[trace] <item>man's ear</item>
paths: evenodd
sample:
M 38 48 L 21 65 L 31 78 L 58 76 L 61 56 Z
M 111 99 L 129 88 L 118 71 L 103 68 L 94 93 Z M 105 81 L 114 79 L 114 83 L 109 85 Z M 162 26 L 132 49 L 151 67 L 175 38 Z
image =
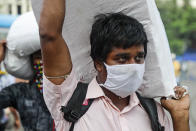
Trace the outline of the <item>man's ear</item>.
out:
M 104 68 L 104 66 L 103 62 L 99 61 L 100 60 L 95 60 L 94 63 L 95 68 L 98 72 L 102 72 Z

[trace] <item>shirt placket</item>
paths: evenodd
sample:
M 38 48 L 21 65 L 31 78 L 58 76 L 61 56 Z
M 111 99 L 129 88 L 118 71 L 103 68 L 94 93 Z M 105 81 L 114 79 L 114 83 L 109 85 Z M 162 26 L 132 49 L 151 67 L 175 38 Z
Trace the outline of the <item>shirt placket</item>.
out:
M 127 123 L 127 121 L 125 117 L 124 118 L 124 114 L 120 113 L 119 114 L 119 119 L 122 131 L 131 131 L 128 127 L 127 125 L 130 123 Z
M 111 106 L 118 114 L 119 123 L 121 130 L 122 131 L 130 131 L 130 129 L 126 126 L 128 125 L 127 121 L 124 116 L 125 113 L 120 111 L 112 102 L 106 95 L 105 98 L 105 99 Z

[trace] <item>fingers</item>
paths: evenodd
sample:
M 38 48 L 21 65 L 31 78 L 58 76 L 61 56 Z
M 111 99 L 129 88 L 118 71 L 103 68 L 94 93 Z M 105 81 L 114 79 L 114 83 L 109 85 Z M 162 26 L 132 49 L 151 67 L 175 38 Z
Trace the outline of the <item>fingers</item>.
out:
M 184 108 L 184 110 L 189 110 L 190 108 L 190 98 L 189 94 L 187 94 L 183 96 L 179 101 L 182 105 Z
M 171 101 L 174 101 L 176 99 L 167 99 L 166 97 L 162 97 L 161 100 L 160 100 L 162 105 L 164 105 Z
M 1 51 L 4 50 L 4 49 L 6 45 L 6 41 L 4 40 L 0 40 L 0 47 Z
M 165 105 L 166 97 L 162 97 L 160 100 L 162 106 L 164 106 Z
M 178 86 L 177 85 L 174 89 L 176 99 L 178 99 L 182 98 L 187 90 L 185 88 Z
M 183 98 L 177 99 L 171 99 L 161 98 L 161 104 L 164 108 L 170 112 L 178 110 L 188 110 L 190 106 L 190 99 L 188 94 L 185 95 L 181 97 Z
M 4 59 L 5 51 L 6 47 L 5 49 L 6 43 L 6 41 L 5 40 L 1 40 L 0 43 L 0 62 Z
M 0 40 L 0 45 L 1 45 L 5 46 L 6 44 L 6 40 Z
M 175 100 L 171 99 L 167 99 L 166 97 L 162 97 L 160 101 L 161 101 L 161 105 L 167 110 L 170 111 L 170 109 L 172 106 L 173 102 L 171 102 Z
M 190 101 L 190 97 L 189 94 L 187 94 L 181 98 L 180 101 Z
M 162 97 L 160 101 L 162 102 L 160 103 L 164 105 L 169 102 L 180 101 L 178 102 L 183 101 L 189 100 L 189 94 L 187 94 L 183 96 L 179 99 L 174 99 L 176 98 L 170 99 L 165 98 L 167 97 Z

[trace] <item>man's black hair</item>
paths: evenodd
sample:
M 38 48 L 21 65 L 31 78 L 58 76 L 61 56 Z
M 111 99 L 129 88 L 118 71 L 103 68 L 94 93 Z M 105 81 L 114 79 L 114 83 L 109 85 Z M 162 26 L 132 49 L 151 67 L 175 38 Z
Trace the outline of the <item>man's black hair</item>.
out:
M 93 60 L 98 60 L 105 61 L 107 57 L 107 56 L 111 51 L 113 47 L 122 48 L 126 49 L 132 46 L 139 45 L 144 45 L 144 50 L 146 55 L 147 53 L 147 41 L 148 43 L 147 37 L 142 24 L 137 21 L 137 20 L 122 13 L 110 13 L 108 14 L 102 14 L 95 16 L 95 21 L 92 27 L 91 36 L 90 34 L 91 52 L 91 56 Z

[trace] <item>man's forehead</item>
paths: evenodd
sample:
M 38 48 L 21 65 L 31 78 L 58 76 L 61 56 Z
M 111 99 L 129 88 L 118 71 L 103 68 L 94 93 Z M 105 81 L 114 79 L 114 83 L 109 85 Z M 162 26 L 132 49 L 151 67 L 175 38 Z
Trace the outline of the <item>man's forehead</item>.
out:
M 117 55 L 130 54 L 140 53 L 144 53 L 144 46 L 142 45 L 138 45 L 136 46 L 132 46 L 128 48 L 125 48 L 125 49 L 121 47 L 116 47 L 112 48 L 111 52 L 109 54 Z

